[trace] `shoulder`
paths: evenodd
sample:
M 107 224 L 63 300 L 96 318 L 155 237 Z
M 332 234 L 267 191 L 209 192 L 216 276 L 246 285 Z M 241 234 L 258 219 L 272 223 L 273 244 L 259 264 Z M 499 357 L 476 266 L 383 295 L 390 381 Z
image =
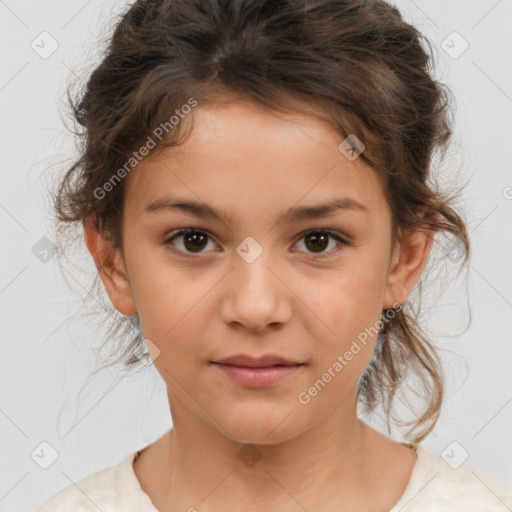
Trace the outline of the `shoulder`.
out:
M 133 460 L 137 453 L 132 453 L 118 464 L 106 468 L 96 472 L 64 488 L 54 495 L 37 509 L 37 512 L 68 512 L 72 510 L 76 512 L 102 511 L 103 512 L 126 511 L 132 510 L 153 512 L 152 504 L 147 495 L 142 490 L 133 470 Z
M 417 446 L 418 459 L 405 492 L 401 499 L 391 511 L 412 512 L 428 512 L 432 511 L 455 512 L 509 512 L 512 508 L 512 489 L 499 480 L 484 473 L 473 469 L 467 464 L 458 464 L 421 446 Z

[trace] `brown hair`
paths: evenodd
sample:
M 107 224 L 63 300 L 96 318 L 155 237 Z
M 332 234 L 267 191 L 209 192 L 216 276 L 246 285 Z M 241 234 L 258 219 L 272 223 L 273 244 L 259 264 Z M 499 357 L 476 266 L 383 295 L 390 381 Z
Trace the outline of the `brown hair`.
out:
M 235 92 L 277 112 L 302 112 L 326 120 L 340 135 L 340 142 L 352 133 L 367 146 L 360 157 L 375 170 L 384 188 L 392 213 L 394 240 L 400 240 L 405 230 L 427 228 L 453 235 L 468 263 L 470 247 L 465 223 L 452 207 L 453 198 L 435 189 L 432 177 L 433 158 L 437 151 L 444 157 L 453 131 L 449 89 L 431 76 L 432 52 L 429 42 L 416 28 L 403 20 L 397 8 L 379 0 L 138 0 L 120 17 L 101 61 L 75 99 L 67 92 L 81 143 L 79 157 L 67 171 L 55 192 L 55 210 L 61 236 L 66 226 L 83 227 L 89 221 L 122 251 L 121 217 L 126 179 L 112 180 L 114 170 L 123 168 L 136 150 L 151 138 L 158 148 L 179 144 L 186 134 L 184 128 L 190 124 L 180 122 L 170 129 L 168 121 L 193 99 L 199 105 L 222 100 L 222 93 Z M 387 320 L 381 327 L 375 352 L 359 383 L 358 399 L 368 413 L 380 404 L 384 405 L 389 428 L 393 397 L 410 376 L 416 378 L 416 392 L 424 397 L 424 410 L 406 425 L 413 425 L 407 435 L 417 444 L 433 429 L 439 416 L 443 397 L 443 373 L 436 351 L 418 325 L 418 314 L 406 302 L 399 309 L 382 311 Z M 144 345 L 137 316 L 120 318 L 112 308 L 108 314 L 115 315 L 106 345 L 114 347 L 126 368 L 140 364 L 135 354 Z M 161 140 L 154 133 L 158 126 L 167 127 Z M 107 182 L 112 184 L 106 197 L 99 193 Z M 426 211 L 438 213 L 427 220 L 419 214 Z M 97 274 L 94 287 L 100 283 Z M 193 111 L 185 117 L 193 119 Z

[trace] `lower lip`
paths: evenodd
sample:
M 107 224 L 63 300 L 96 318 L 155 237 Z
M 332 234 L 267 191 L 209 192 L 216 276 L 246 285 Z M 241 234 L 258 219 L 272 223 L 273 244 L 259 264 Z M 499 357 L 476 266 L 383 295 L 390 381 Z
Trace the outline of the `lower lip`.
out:
M 236 382 L 241 385 L 253 388 L 262 388 L 272 386 L 280 382 L 289 377 L 299 370 L 303 365 L 281 365 L 266 367 L 245 367 L 219 363 L 213 363 L 229 377 Z

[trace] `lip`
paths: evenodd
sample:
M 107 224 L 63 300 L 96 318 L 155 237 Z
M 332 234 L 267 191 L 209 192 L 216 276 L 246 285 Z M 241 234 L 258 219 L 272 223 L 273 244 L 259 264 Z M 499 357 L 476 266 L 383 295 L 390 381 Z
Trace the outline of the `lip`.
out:
M 279 365 L 288 365 L 293 366 L 301 364 L 296 361 L 290 360 L 277 355 L 270 354 L 259 357 L 258 358 L 242 354 L 221 359 L 213 363 L 234 365 L 235 366 L 261 368 Z
M 279 356 L 271 355 L 267 355 L 259 358 L 243 355 L 239 355 L 211 362 L 224 373 L 223 374 L 240 385 L 252 388 L 263 388 L 273 386 L 289 378 L 298 372 L 305 365 Z

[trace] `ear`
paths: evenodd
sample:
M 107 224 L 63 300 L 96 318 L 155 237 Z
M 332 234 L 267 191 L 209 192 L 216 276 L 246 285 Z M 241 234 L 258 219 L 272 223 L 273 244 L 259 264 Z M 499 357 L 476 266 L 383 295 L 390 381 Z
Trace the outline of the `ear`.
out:
M 397 243 L 394 247 L 382 309 L 388 309 L 399 304 L 403 304 L 418 281 L 427 262 L 428 258 L 436 232 L 436 230 L 428 228 L 423 228 L 419 230 L 405 232 L 401 244 Z M 438 212 L 434 212 L 424 219 L 433 222 L 440 222 L 441 216 Z
M 119 248 L 115 249 L 112 242 L 100 234 L 91 222 L 87 222 L 84 227 L 84 236 L 87 247 L 93 258 L 96 266 L 111 302 L 118 311 L 125 315 L 130 316 L 137 312 L 133 298 L 131 287 L 123 258 Z

